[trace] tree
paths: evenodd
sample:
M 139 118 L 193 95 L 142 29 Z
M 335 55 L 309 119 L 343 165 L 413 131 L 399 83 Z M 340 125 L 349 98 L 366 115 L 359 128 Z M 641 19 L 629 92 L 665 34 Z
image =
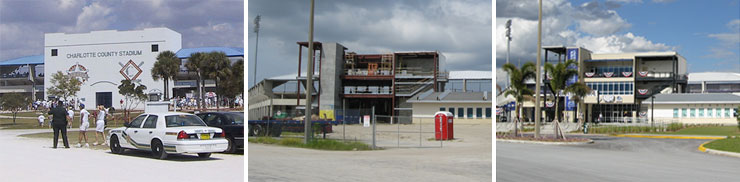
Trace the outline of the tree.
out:
M 559 123 L 561 119 L 562 114 L 559 109 L 559 99 L 562 93 L 562 92 L 580 94 L 584 95 L 590 90 L 586 85 L 582 84 L 573 84 L 566 86 L 566 83 L 569 78 L 579 75 L 577 69 L 571 69 L 567 67 L 574 66 L 578 67 L 578 63 L 574 60 L 566 60 L 565 62 L 555 65 L 548 63 L 546 63 L 544 68 L 549 75 L 550 80 L 549 85 L 551 90 L 555 96 L 554 102 L 555 102 L 555 115 L 556 119 L 553 121 L 555 134 L 556 138 L 565 138 L 560 128 Z
M 171 90 L 168 88 L 169 84 L 169 80 L 175 80 L 176 76 L 180 69 L 181 61 L 174 52 L 170 51 L 165 51 L 158 54 L 157 59 L 152 68 L 151 73 L 154 81 L 159 81 L 157 80 L 162 79 L 164 83 L 164 96 L 165 100 L 169 100 L 168 92 Z
M 204 84 L 203 77 L 205 76 L 206 60 L 207 62 L 205 53 L 195 52 L 197 53 L 192 53 L 185 64 L 185 67 L 190 71 L 196 72 L 197 76 L 197 80 L 198 90 L 199 94 L 198 107 L 202 109 L 203 107 L 203 99 L 204 95 L 203 90 Z
M 220 86 L 223 87 L 219 89 L 223 95 L 223 96 L 232 100 L 230 105 L 233 109 L 234 104 L 233 99 L 235 99 L 238 95 L 243 94 L 243 85 L 244 77 L 243 73 L 244 65 L 243 59 L 240 59 L 232 64 L 230 68 L 232 73 L 225 79 L 222 80 Z
M 206 58 L 207 62 L 205 72 L 206 76 L 211 79 L 214 79 L 216 88 L 216 94 L 221 98 L 224 93 L 223 90 L 223 86 L 219 86 L 219 81 L 228 79 L 232 74 L 231 63 L 230 61 L 224 52 L 215 52 L 215 51 L 207 54 Z M 218 110 L 219 104 L 219 99 L 216 99 L 216 105 Z
M 137 84 L 129 80 L 124 79 L 118 87 L 120 94 L 124 96 L 124 101 L 121 106 L 124 110 L 124 121 L 128 123 L 130 116 L 129 118 L 130 111 L 146 100 L 147 98 L 146 94 L 143 92 L 148 88 L 144 85 Z
M 578 103 L 578 112 L 577 116 L 583 116 L 585 112 L 582 106 L 583 104 L 583 98 L 592 91 L 591 90 L 591 89 L 583 83 L 579 82 L 576 82 L 565 89 L 566 94 L 567 93 L 571 93 L 572 95 L 571 99 L 573 102 Z M 585 119 L 586 118 L 580 118 L 578 121 L 578 130 L 580 130 Z
M 60 70 L 52 75 L 51 82 L 51 87 L 47 89 L 48 95 L 57 97 L 61 100 L 67 100 L 70 96 L 75 96 L 78 91 L 80 91 L 80 87 L 82 82 L 76 78 L 68 75 L 64 75 Z
M 515 120 L 514 135 L 518 135 L 518 122 L 521 120 L 520 111 L 522 108 L 524 100 L 532 100 L 533 91 L 527 88 L 525 82 L 527 79 L 531 79 L 535 77 L 535 63 L 529 62 L 524 64 L 521 68 L 517 68 L 514 64 L 508 63 L 503 66 L 504 71 L 506 71 L 510 78 L 510 85 L 503 94 L 505 97 L 509 96 L 513 96 L 516 102 L 515 112 L 516 118 Z
M 0 100 L 0 105 L 2 106 L 3 110 L 11 111 L 13 115 L 13 123 L 15 126 L 16 122 L 16 119 L 17 113 L 28 106 L 31 102 L 29 98 L 25 95 L 18 93 L 7 93 L 2 96 L 2 100 Z

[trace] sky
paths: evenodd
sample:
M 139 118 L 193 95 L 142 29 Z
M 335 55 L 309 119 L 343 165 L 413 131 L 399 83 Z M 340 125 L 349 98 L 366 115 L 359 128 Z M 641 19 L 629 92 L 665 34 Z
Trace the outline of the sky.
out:
M 396 51 L 440 51 L 446 58 L 449 71 L 469 70 L 492 71 L 492 1 L 478 0 L 449 1 L 445 0 L 420 0 L 398 1 L 393 0 L 361 1 L 322 0 L 315 3 L 314 24 L 314 41 L 325 42 L 336 42 L 348 48 L 348 52 L 356 52 L 362 54 L 390 53 Z M 249 64 L 248 76 L 253 76 L 254 52 L 258 48 L 256 83 L 265 78 L 297 73 L 298 55 L 298 46 L 296 42 L 308 40 L 310 6 L 309 1 L 291 1 L 249 0 L 248 5 L 248 50 L 250 55 L 247 59 Z M 254 31 L 254 17 L 261 15 L 259 34 L 259 47 L 255 47 L 257 35 Z M 306 48 L 303 52 L 303 72 L 305 73 Z M 251 77 L 248 81 L 250 88 L 253 84 Z
M 597 53 L 643 52 L 652 51 L 674 51 L 686 58 L 689 72 L 733 72 L 740 73 L 740 0 L 716 0 L 708 1 L 686 0 L 604 0 L 593 1 L 583 0 L 543 0 L 543 33 L 542 45 L 580 46 Z M 500 68 L 506 61 L 505 21 L 512 18 L 512 38 L 510 56 L 510 62 L 536 61 L 537 41 L 537 1 L 500 0 L 496 2 L 496 32 L 494 36 L 496 43 L 496 68 L 497 84 L 504 85 L 506 74 Z
M 178 32 L 182 35 L 182 48 L 213 46 L 244 47 L 244 5 L 242 0 L 213 0 L 209 1 L 195 0 L 114 0 L 97 1 L 91 0 L 0 0 L 0 61 L 26 56 L 43 54 L 44 33 L 86 33 L 99 30 L 136 30 L 155 27 L 166 27 Z

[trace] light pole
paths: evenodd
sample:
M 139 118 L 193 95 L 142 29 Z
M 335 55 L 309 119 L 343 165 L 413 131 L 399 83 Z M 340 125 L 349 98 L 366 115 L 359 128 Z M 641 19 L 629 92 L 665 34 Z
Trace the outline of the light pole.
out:
M 506 23 L 506 31 L 505 35 L 507 39 L 507 49 L 506 60 L 506 64 L 508 64 L 511 62 L 509 61 L 510 55 L 510 51 L 511 33 L 511 19 L 508 19 Z M 507 87 L 512 83 L 508 83 L 510 79 L 508 73 L 507 76 Z
M 536 81 L 535 96 L 535 138 L 540 138 L 540 131 L 541 111 L 540 100 L 541 100 L 540 96 L 541 92 L 541 84 L 542 78 L 540 64 L 541 66 L 541 49 L 542 49 L 541 45 L 542 23 L 542 0 L 539 0 L 538 28 L 537 56 L 536 63 L 536 78 L 535 83 Z
M 651 98 L 651 127 L 654 127 L 654 101 L 655 95 L 652 95 Z
M 306 95 L 305 111 L 304 126 L 304 141 L 307 145 L 312 137 L 311 124 L 311 119 L 312 113 L 311 102 L 313 82 L 312 76 L 314 71 L 313 68 L 314 45 L 313 40 L 313 34 L 314 12 L 314 0 L 311 0 L 310 10 L 309 33 L 308 47 L 309 49 L 309 57 L 307 63 L 307 70 Z
M 253 80 L 252 84 L 255 85 L 256 85 L 256 81 L 257 65 L 258 44 L 259 32 L 259 23 L 261 19 L 261 16 L 259 15 L 258 14 L 254 20 L 255 28 L 254 26 L 254 31 L 256 34 L 255 54 L 254 59 L 254 63 L 253 76 Z

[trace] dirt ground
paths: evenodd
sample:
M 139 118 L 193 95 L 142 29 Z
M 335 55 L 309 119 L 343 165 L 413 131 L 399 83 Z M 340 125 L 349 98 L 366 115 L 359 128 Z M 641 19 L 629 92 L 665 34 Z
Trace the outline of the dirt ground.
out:
M 398 125 L 380 124 L 376 126 L 376 131 L 380 131 L 376 137 L 376 144 L 385 150 L 367 151 L 325 151 L 297 148 L 291 148 L 271 145 L 253 144 L 248 144 L 248 179 L 258 181 L 490 181 L 492 177 L 492 138 L 491 134 L 492 128 L 491 123 L 480 122 L 454 124 L 454 132 L 455 140 L 443 142 L 440 149 L 440 142 L 433 140 L 435 133 L 422 133 L 421 142 L 423 147 L 419 149 L 419 125 Z M 345 138 L 349 140 L 358 140 L 370 144 L 372 137 L 371 133 L 372 127 L 366 128 L 361 125 L 347 125 L 344 129 Z M 342 139 L 342 125 L 334 126 L 334 133 L 327 134 L 327 138 Z M 421 124 L 422 132 L 435 132 L 433 123 Z M 413 133 L 401 133 L 401 138 L 396 137 L 399 130 Z

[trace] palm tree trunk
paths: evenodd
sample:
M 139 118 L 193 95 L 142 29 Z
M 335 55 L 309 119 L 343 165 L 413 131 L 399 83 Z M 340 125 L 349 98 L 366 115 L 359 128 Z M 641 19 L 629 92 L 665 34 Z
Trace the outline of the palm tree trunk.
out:
M 518 126 L 519 116 L 518 118 L 519 114 L 518 115 L 519 111 L 519 107 L 518 105 L 520 104 L 517 104 L 515 109 L 516 119 L 514 121 L 514 136 L 519 136 Z
M 164 81 L 164 100 L 169 101 L 168 92 L 168 79 L 165 78 Z
M 559 105 L 558 100 L 559 102 L 559 94 L 553 96 L 555 96 L 555 119 L 553 122 L 553 126 L 555 137 L 556 138 L 560 138 L 559 133 L 559 122 L 560 118 Z
M 215 100 L 217 111 L 219 110 L 219 101 L 220 95 L 217 95 Z M 219 89 L 218 84 L 218 80 L 219 80 L 217 76 L 215 80 L 214 78 L 215 83 L 215 87 L 217 91 Z

